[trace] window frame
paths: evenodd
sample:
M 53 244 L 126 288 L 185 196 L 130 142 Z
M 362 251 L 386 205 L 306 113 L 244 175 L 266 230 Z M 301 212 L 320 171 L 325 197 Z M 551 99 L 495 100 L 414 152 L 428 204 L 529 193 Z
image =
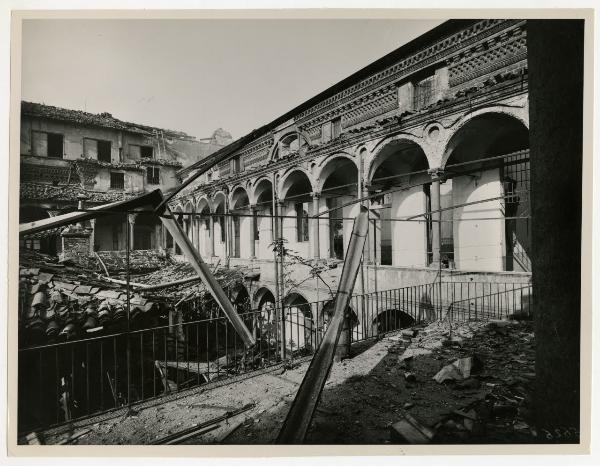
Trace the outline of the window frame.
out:
M 146 169 L 146 183 L 149 185 L 160 185 L 160 167 L 152 166 L 147 166 Z M 153 177 L 150 177 L 150 172 L 152 172 Z
M 309 228 L 309 221 L 308 202 L 301 202 L 299 203 L 295 203 L 294 206 L 296 214 L 296 241 L 301 243 L 310 241 Z M 306 209 L 304 208 L 306 205 Z
M 125 191 L 125 173 L 123 172 L 119 172 L 111 171 L 110 174 L 110 189 Z M 122 178 L 122 187 L 116 186 L 114 185 L 117 183 L 113 183 L 114 179 L 113 177 L 115 176 L 119 176 L 119 174 Z

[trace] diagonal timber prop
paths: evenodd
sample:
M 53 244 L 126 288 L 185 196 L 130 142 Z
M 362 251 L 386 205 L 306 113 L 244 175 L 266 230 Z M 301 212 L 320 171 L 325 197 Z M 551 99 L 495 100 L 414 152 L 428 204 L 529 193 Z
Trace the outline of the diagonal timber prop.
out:
M 224 311 L 238 334 L 242 339 L 247 347 L 255 345 L 255 340 L 235 309 L 226 294 L 212 274 L 207 264 L 203 262 L 200 255 L 170 211 L 168 207 L 164 207 L 166 216 L 160 216 L 162 223 L 172 236 L 188 259 L 190 263 L 207 287 L 214 299 Z
M 368 230 L 368 209 L 361 205 L 361 211 L 355 220 L 336 296 L 333 316 L 326 331 L 320 346 L 312 360 L 300 386 L 277 439 L 276 444 L 299 444 L 303 443 L 322 391 L 332 366 L 336 348 L 341 334 L 346 313 L 358 273 Z
M 223 311 L 246 346 L 250 347 L 255 344 L 255 340 L 222 288 L 211 272 L 208 266 L 202 260 L 200 255 L 166 206 L 161 212 L 160 219 L 190 262 L 192 266 L 211 294 Z M 120 212 L 124 213 L 133 212 L 137 209 L 150 206 L 155 210 L 164 200 L 161 190 L 158 189 L 128 200 L 111 203 L 95 207 L 85 211 L 77 211 L 38 221 L 26 223 L 19 225 L 19 235 L 23 236 L 63 226 Z

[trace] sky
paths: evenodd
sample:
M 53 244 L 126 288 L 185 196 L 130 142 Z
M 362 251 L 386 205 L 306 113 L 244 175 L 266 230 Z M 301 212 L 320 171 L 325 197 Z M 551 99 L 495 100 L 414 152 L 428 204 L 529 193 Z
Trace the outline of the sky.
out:
M 186 132 L 199 138 L 209 137 L 216 128 L 222 127 L 238 138 L 272 120 L 368 64 L 441 23 L 430 20 L 389 20 L 375 19 L 353 20 L 292 20 L 205 20 L 123 19 L 119 20 L 45 19 L 23 21 L 22 76 L 22 99 L 95 113 L 107 112 L 122 120 Z

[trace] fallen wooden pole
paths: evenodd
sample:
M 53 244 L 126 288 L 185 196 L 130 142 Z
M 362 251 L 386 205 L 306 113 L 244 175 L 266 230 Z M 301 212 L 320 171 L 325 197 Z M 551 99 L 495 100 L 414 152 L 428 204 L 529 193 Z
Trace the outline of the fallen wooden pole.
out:
M 227 412 L 223 415 L 205 422 L 198 425 L 175 433 L 152 442 L 153 445 L 167 444 L 176 439 L 186 436 L 191 433 L 195 433 L 207 427 L 220 423 L 249 410 L 255 407 L 255 403 L 250 403 L 240 408 L 231 412 Z
M 182 251 L 187 258 L 190 264 L 206 285 L 209 291 L 215 300 L 223 310 L 232 325 L 246 346 L 249 347 L 255 345 L 255 340 L 251 333 L 233 306 L 231 302 L 220 285 L 211 272 L 209 267 L 202 259 L 190 240 L 174 217 L 169 208 L 165 207 L 164 215 L 159 216 L 162 222 Z
M 322 341 L 303 379 L 276 441 L 279 444 L 299 444 L 303 443 L 315 410 L 330 371 L 344 322 L 347 318 L 346 314 L 358 273 L 368 230 L 368 208 L 361 206 L 360 212 L 355 220 L 351 238 L 348 246 L 336 297 L 333 315 Z
M 202 280 L 201 276 L 195 276 L 191 277 L 157 285 L 144 285 L 143 291 L 153 291 L 175 286 L 189 283 Z

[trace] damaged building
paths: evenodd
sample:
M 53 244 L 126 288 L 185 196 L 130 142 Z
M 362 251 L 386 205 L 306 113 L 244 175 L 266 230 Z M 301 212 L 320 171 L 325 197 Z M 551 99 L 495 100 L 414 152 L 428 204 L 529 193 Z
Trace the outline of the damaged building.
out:
M 132 408 L 203 385 L 204 406 L 223 381 L 242 384 L 244 375 L 277 366 L 292 371 L 294 362 L 309 363 L 333 325 L 341 325 L 333 358 L 339 360 L 352 354 L 352 344 L 385 340 L 386 367 L 377 374 L 392 384 L 388 362 L 400 376 L 407 391 L 417 382 L 409 358 L 434 354 L 420 369 L 429 370 L 449 355 L 469 363 L 468 372 L 448 364 L 449 381 L 468 390 L 487 386 L 470 380 L 471 365 L 480 362 L 462 352 L 462 341 L 476 336 L 492 363 L 484 371 L 491 388 L 522 403 L 524 391 L 505 391 L 489 367 L 499 367 L 503 377 L 518 377 L 518 368 L 507 367 L 494 353 L 504 344 L 518 347 L 514 355 L 527 370 L 526 385 L 533 381 L 533 334 L 528 322 L 511 337 L 506 322 L 532 319 L 532 240 L 527 21 L 518 19 L 450 20 L 362 69 L 267 124 L 234 141 L 229 134 L 219 129 L 207 140 L 172 131 L 123 122 L 106 113 L 97 115 L 22 102 L 20 223 L 34 222 L 68 212 L 78 212 L 159 190 L 160 203 L 129 208 L 20 237 L 19 334 L 19 431 L 50 430 L 113 410 L 131 414 Z M 341 324 L 335 322 L 335 308 L 343 272 L 353 258 L 357 269 Z M 215 277 L 247 333 L 246 339 L 199 270 L 200 264 Z M 359 217 L 368 219 L 363 246 L 352 252 L 351 243 Z M 429 392 L 436 394 L 441 383 L 429 377 Z M 137 439 L 146 444 L 157 440 L 144 432 Z M 459 413 L 461 426 L 474 419 Z M 414 402 L 407 397 L 402 409 L 411 409 Z M 289 372 L 298 384 L 303 375 Z M 410 349 L 411 356 L 396 356 Z
M 20 223 L 35 221 L 74 211 L 79 207 L 91 207 L 131 197 L 159 188 L 166 192 L 179 184 L 178 170 L 197 162 L 229 143 L 232 137 L 222 129 L 215 131 L 212 137 L 200 140 L 186 133 L 122 121 L 107 113 L 95 114 L 24 101 L 21 106 L 20 153 Z M 155 219 L 141 215 L 126 222 L 121 218 L 109 218 L 97 225 L 93 220 L 82 228 L 61 232 L 47 232 L 21 241 L 21 248 L 36 250 L 53 255 L 79 247 L 84 243 L 89 246 L 89 252 L 125 250 L 125 233 L 131 231 L 132 249 L 149 250 L 164 247 L 170 239 L 165 238 Z

